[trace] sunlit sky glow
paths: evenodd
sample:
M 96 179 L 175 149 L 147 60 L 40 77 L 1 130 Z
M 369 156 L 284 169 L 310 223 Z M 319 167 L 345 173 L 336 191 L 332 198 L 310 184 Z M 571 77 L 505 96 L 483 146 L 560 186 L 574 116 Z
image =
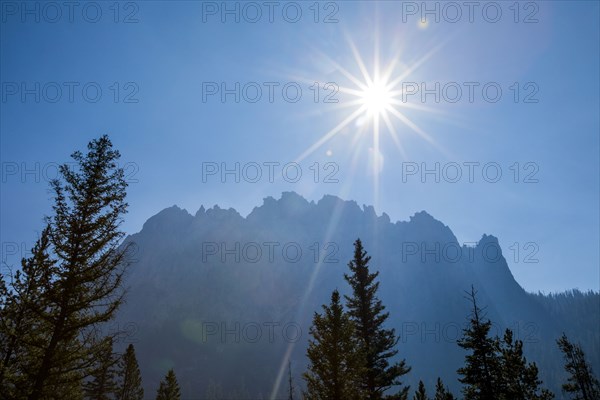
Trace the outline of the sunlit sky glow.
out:
M 587 2 L 539 2 L 538 24 L 515 24 L 509 16 L 498 23 L 422 23 L 415 17 L 402 24 L 400 2 L 341 2 L 336 24 L 316 24 L 309 18 L 299 23 L 222 24 L 217 18 L 202 24 L 200 3 L 140 2 L 139 24 L 116 24 L 109 19 L 98 23 L 2 23 L 0 40 L 2 82 L 98 82 L 104 90 L 101 101 L 22 102 L 10 100 L 0 104 L 1 162 L 47 165 L 68 160 L 68 155 L 102 133 L 109 133 L 125 162 L 133 163 L 129 193 L 130 212 L 123 227 L 131 234 L 140 230 L 145 220 L 164 208 L 176 204 L 192 213 L 203 206 L 233 207 L 245 216 L 267 196 L 279 198 L 282 191 L 293 190 L 313 201 L 331 193 L 375 207 L 378 213 L 386 212 L 393 221 L 406 219 L 423 208 L 450 227 L 461 243 L 476 241 L 485 233 L 497 235 L 504 250 L 517 243 L 522 254 L 508 253 L 507 261 L 518 282 L 529 290 L 599 289 L 598 132 L 598 4 Z M 26 180 L 3 175 L 1 198 L 1 241 L 31 246 L 41 226 L 42 215 L 50 211 L 46 175 L 26 175 Z M 284 181 L 279 173 L 274 181 L 223 183 L 217 178 L 202 182 L 202 161 L 226 162 L 299 162 L 304 176 L 297 184 Z M 303 87 L 303 99 L 295 104 L 282 101 L 279 92 L 274 102 L 221 102 L 219 95 L 203 102 L 202 83 L 209 82 L 297 82 Z M 473 101 L 448 102 L 402 93 L 408 81 L 431 86 L 438 82 L 496 82 L 504 89 L 501 102 L 482 102 L 480 86 Z M 461 182 L 421 180 L 421 173 L 402 178 L 406 163 L 427 167 L 465 162 L 496 163 L 502 167 L 502 180 L 493 184 L 482 179 L 480 168 L 474 182 L 468 182 L 466 167 Z M 114 102 L 110 86 L 119 81 L 121 101 L 128 81 L 138 84 L 137 103 Z M 530 242 L 539 244 L 538 264 L 523 264 L 523 244 Z M 528 81 L 537 83 L 539 103 L 523 104 Z M 324 83 L 338 84 L 337 103 L 324 103 Z M 537 184 L 523 184 L 527 163 L 538 165 Z M 337 183 L 324 183 L 326 163 L 335 163 Z M 315 103 L 310 85 L 320 83 L 320 100 Z M 513 83 L 519 82 L 519 102 L 513 102 Z M 310 168 L 317 163 L 320 173 L 317 183 Z M 514 164 L 519 174 L 515 183 Z

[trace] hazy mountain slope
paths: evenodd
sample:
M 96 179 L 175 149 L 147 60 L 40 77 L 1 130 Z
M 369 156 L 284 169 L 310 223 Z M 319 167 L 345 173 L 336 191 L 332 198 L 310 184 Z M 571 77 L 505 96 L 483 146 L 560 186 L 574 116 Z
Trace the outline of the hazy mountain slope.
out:
M 598 349 L 598 330 L 588 323 L 581 329 L 564 326 L 578 322 L 550 306 L 557 300 L 526 293 L 514 279 L 493 236 L 483 235 L 476 247 L 461 247 L 450 229 L 425 212 L 416 213 L 409 221 L 392 223 L 387 215 L 377 216 L 372 207 L 360 207 L 354 202 L 327 195 L 317 203 L 307 201 L 296 193 L 283 193 L 281 199 L 268 198 L 245 218 L 233 210 L 201 208 L 194 216 L 174 206 L 150 218 L 139 233 L 130 236 L 126 241 L 135 243 L 134 262 L 128 275 L 129 295 L 119 317 L 119 326 L 127 326 L 131 335 L 122 342 L 134 341 L 148 394 L 154 395 L 158 382 L 168 367 L 175 367 L 185 398 L 204 398 L 207 386 L 221 383 L 225 397 L 255 398 L 261 394 L 268 398 L 276 383 L 286 351 L 290 351 L 298 386 L 305 363 L 305 351 L 312 314 L 328 301 L 331 291 L 337 287 L 344 294 L 349 290 L 342 276 L 352 255 L 352 243 L 359 236 L 372 257 L 371 267 L 380 271 L 380 296 L 390 313 L 389 322 L 401 337 L 399 344 L 400 353 L 414 369 L 406 380 L 413 384 L 422 378 L 431 388 L 438 374 L 458 393 L 455 370 L 462 364 L 464 355 L 455 343 L 470 311 L 463 292 L 474 285 L 499 335 L 508 326 L 526 343 L 526 350 L 540 365 L 543 378 L 553 379 L 556 388 L 563 368 L 554 341 L 564 329 L 584 341 L 584 348 Z M 586 298 L 587 309 L 593 308 L 593 299 Z M 569 306 L 576 310 L 579 303 L 575 299 Z M 598 371 L 598 359 L 595 355 L 594 366 Z

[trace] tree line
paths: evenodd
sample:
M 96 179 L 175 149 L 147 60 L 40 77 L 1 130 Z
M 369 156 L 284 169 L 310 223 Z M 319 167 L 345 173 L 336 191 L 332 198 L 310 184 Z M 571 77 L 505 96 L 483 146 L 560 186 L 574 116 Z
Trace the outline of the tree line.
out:
M 402 385 L 401 378 L 411 371 L 405 360 L 392 362 L 398 351 L 396 347 L 399 339 L 393 329 L 386 329 L 384 323 L 390 315 L 376 296 L 379 284 L 376 280 L 379 272 L 371 272 L 369 268 L 370 258 L 358 238 L 354 244 L 354 257 L 348 265 L 350 273 L 343 275 L 351 287 L 351 296 L 345 296 L 345 308 L 337 289 L 332 292 L 330 304 L 322 306 L 322 313 L 315 313 L 310 331 L 311 337 L 307 353 L 310 364 L 303 376 L 308 386 L 302 397 L 312 400 L 331 399 L 408 400 L 410 388 Z M 543 387 L 538 375 L 538 368 L 535 362 L 528 362 L 523 353 L 523 342 L 514 339 L 512 330 L 506 329 L 502 338 L 489 336 L 492 324 L 478 304 L 476 290 L 472 287 L 466 295 L 471 304 L 471 315 L 458 345 L 466 351 L 465 365 L 457 370 L 462 388 L 462 395 L 465 400 L 552 400 L 555 395 Z M 568 379 L 562 386 L 564 392 L 577 400 L 600 400 L 600 383 L 595 377 L 580 345 L 572 344 L 564 333 L 556 342 L 563 353 Z M 438 376 L 433 400 L 451 400 L 455 398 Z M 420 381 L 412 399 L 417 400 L 429 400 L 425 384 Z
M 138 400 L 144 397 L 141 374 L 133 345 L 129 345 L 123 354 L 115 354 L 113 344 L 120 332 L 104 335 L 100 333 L 100 327 L 114 318 L 126 295 L 123 282 L 128 263 L 128 248 L 122 246 L 123 233 L 120 226 L 127 211 L 125 173 L 117 164 L 120 155 L 106 135 L 89 142 L 87 154 L 76 150 L 72 155 L 78 169 L 65 164 L 59 168 L 59 177 L 49 183 L 53 197 L 52 214 L 44 219 L 45 225 L 29 256 L 22 260 L 20 268 L 6 276 L 0 273 L 0 398 L 8 400 Z M 337 290 L 332 291 L 330 304 L 324 305 L 321 313 L 315 313 L 310 331 L 311 337 L 307 351 L 309 366 L 303 376 L 307 385 L 302 397 L 308 399 L 408 399 L 410 388 L 402 384 L 402 378 L 411 371 L 405 360 L 396 360 L 398 339 L 394 330 L 384 326 L 389 315 L 378 296 L 378 273 L 369 269 L 370 258 L 358 239 L 354 245 L 354 255 L 344 276 L 353 293 L 343 298 Z M 554 395 L 543 388 L 535 362 L 528 362 L 523 355 L 523 342 L 514 339 L 512 331 L 507 330 L 502 338 L 489 336 L 491 324 L 477 304 L 476 291 L 472 288 L 468 296 L 472 304 L 469 324 L 458 344 L 466 350 L 465 365 L 458 370 L 464 399 L 551 399 Z M 562 387 L 573 399 L 590 400 L 600 398 L 600 385 L 592 373 L 580 345 L 572 343 L 564 334 L 557 342 L 564 355 L 568 380 Z M 175 373 L 171 368 L 159 384 L 156 400 L 180 400 L 180 390 Z M 438 377 L 434 395 L 436 400 L 448 400 L 456 398 Z M 424 383 L 420 381 L 413 399 L 429 399 Z M 289 381 L 289 398 L 293 398 L 291 367 Z

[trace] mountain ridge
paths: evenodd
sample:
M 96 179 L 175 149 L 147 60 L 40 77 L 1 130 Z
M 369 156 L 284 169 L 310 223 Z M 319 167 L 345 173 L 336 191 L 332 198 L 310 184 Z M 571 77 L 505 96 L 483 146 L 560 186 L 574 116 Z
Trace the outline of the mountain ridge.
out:
M 168 365 L 176 369 L 185 394 L 199 399 L 210 381 L 235 386 L 239 376 L 252 383 L 250 392 L 255 398 L 278 389 L 275 382 L 282 361 L 288 353 L 296 371 L 302 371 L 306 362 L 305 352 L 312 315 L 328 302 L 331 291 L 337 288 L 343 294 L 349 293 L 343 275 L 352 256 L 352 243 L 359 236 L 372 258 L 371 268 L 380 272 L 380 297 L 390 314 L 389 324 L 398 331 L 400 355 L 414 368 L 407 381 L 415 385 L 419 378 L 432 387 L 438 374 L 458 393 L 456 371 L 465 356 L 455 343 L 470 311 L 464 299 L 464 291 L 475 285 L 488 317 L 495 323 L 494 334 L 502 335 L 504 328 L 513 328 L 516 337 L 526 342 L 527 357 L 540 362 L 542 380 L 560 382 L 560 355 L 553 342 L 562 329 L 585 341 L 592 348 L 599 348 L 592 327 L 586 326 L 583 332 L 561 325 L 568 320 L 568 313 L 556 311 L 552 301 L 533 296 L 525 291 L 514 278 L 503 255 L 497 237 L 485 233 L 474 246 L 461 245 L 449 227 L 424 211 L 417 212 L 406 221 L 391 222 L 388 214 L 377 215 L 373 207 L 327 195 L 315 203 L 293 192 L 284 192 L 279 200 L 268 196 L 244 218 L 233 208 L 201 207 L 194 215 L 176 205 L 162 210 L 147 220 L 140 232 L 127 236 L 125 243 L 136 243 L 135 262 L 130 268 L 126 281 L 130 291 L 118 319 L 120 324 L 135 323 L 137 347 L 148 390 L 153 390 Z M 229 336 L 206 335 L 219 327 L 227 331 L 244 326 L 298 326 L 301 333 L 297 342 L 286 341 L 280 331 L 274 343 L 264 339 L 267 331 L 258 342 L 244 341 L 231 343 Z M 204 360 L 212 367 L 196 376 L 197 360 Z M 573 310 L 577 307 L 577 299 L 568 303 Z M 432 374 L 432 364 L 440 367 Z

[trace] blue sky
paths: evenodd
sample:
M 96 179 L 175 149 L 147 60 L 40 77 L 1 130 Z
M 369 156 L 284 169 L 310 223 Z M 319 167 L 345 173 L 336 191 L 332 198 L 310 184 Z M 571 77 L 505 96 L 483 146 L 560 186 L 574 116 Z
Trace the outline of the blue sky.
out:
M 421 2 L 275 2 L 271 21 L 266 2 L 226 4 L 240 14 L 223 14 L 222 2 L 151 2 L 118 3 L 82 3 L 70 14 L 63 4 L 60 11 L 39 3 L 1 2 L 0 70 L 2 83 L 0 121 L 2 170 L 1 197 L 2 260 L 15 264 L 14 245 L 30 248 L 50 206 L 47 179 L 55 176 L 55 163 L 65 162 L 72 151 L 83 148 L 89 140 L 107 132 L 120 152 L 130 181 L 129 196 L 130 210 L 123 228 L 130 234 L 138 231 L 146 219 L 174 203 L 194 214 L 200 206 L 234 207 L 245 216 L 267 196 L 279 197 L 282 191 L 293 190 L 314 201 L 329 193 L 372 206 L 396 220 L 405 220 L 422 209 L 451 227 L 460 242 L 476 242 L 484 232 L 498 237 L 515 278 L 528 290 L 599 289 L 599 32 L 600 10 L 597 2 L 520 2 L 478 3 L 472 11 L 430 1 L 426 6 L 440 14 L 426 14 L 426 23 L 420 22 Z M 392 107 L 407 123 L 387 112 L 401 150 L 378 113 L 363 113 L 300 161 L 299 156 L 361 106 L 348 104 L 358 98 L 343 88 L 356 88 L 350 77 L 365 82 L 353 46 L 371 77 L 397 58 L 389 80 L 398 79 Z M 202 175 L 208 164 L 231 168 L 240 163 L 240 183 L 232 176 Z M 235 88 L 236 81 L 241 89 L 236 95 L 208 94 L 207 89 Z M 420 175 L 423 169 L 434 169 L 439 165 L 439 182 L 433 174 Z M 374 119 L 381 118 L 378 143 L 374 139 Z M 295 171 L 295 161 L 303 173 L 298 182 L 292 182 Z M 252 183 L 256 165 L 261 165 L 262 178 Z M 268 180 L 269 165 L 273 165 L 274 183 Z M 298 87 L 302 90 L 297 102 L 291 102 Z M 260 87 L 263 97 L 251 103 Z M 325 96 L 338 100 L 338 104 L 325 102 Z M 493 102 L 498 87 L 503 95 Z M 328 172 L 337 182 L 326 182 Z M 458 165 L 463 176 L 455 179 Z M 434 91 L 421 97 L 424 88 Z M 469 164 L 474 174 L 469 181 Z

